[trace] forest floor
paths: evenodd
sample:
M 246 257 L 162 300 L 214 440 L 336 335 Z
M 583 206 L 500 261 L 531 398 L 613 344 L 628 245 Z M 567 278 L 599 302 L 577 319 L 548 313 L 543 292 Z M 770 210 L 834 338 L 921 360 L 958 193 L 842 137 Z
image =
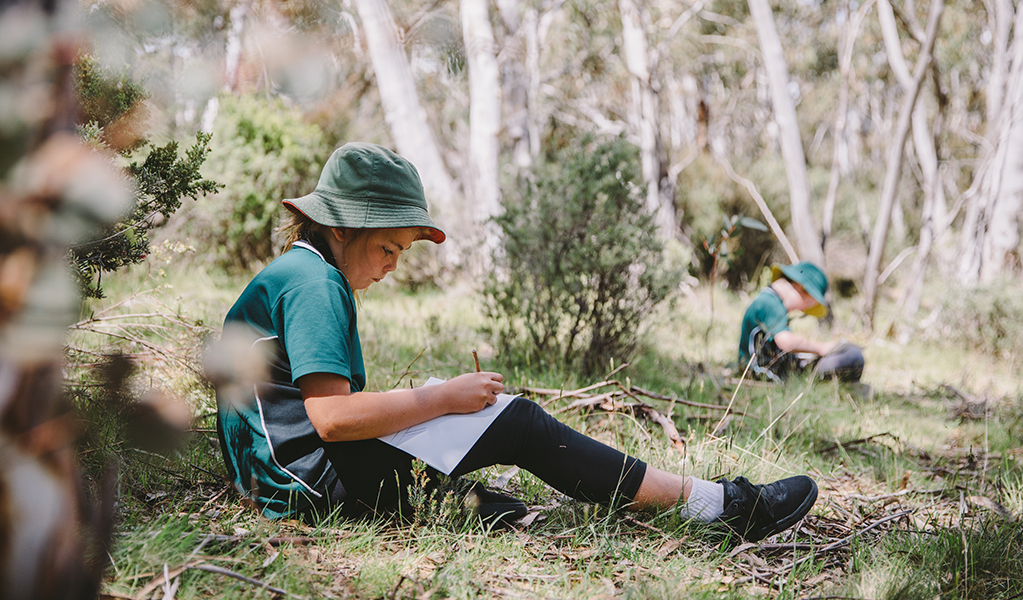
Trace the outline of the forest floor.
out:
M 185 445 L 169 457 L 123 449 L 118 529 L 103 587 L 103 598 L 819 598 L 896 599 L 1023 597 L 1023 529 L 1015 518 L 1023 512 L 1023 398 L 1017 373 L 1018 358 L 915 335 L 899 344 L 894 335 L 868 336 L 857 323 L 853 301 L 836 301 L 834 322 L 826 332 L 804 319 L 796 325 L 814 336 L 841 336 L 864 346 L 867 364 L 862 385 L 795 379 L 781 385 L 745 380 L 730 361 L 746 296 L 702 286 L 649 320 L 645 347 L 627 364 L 609 365 L 607 376 L 585 381 L 538 366 L 506 365 L 478 329 L 482 319 L 479 298 L 464 289 L 410 293 L 383 286 L 364 299 L 359 325 L 372 389 L 423 383 L 428 376 L 449 377 L 472 368 L 471 349 L 477 349 L 485 368 L 502 369 L 510 390 L 528 396 L 573 427 L 663 469 L 713 479 L 743 475 L 758 483 L 805 472 L 817 481 L 821 494 L 811 513 L 794 528 L 756 544 L 721 539 L 705 528 L 682 521 L 675 510 L 659 514 L 616 511 L 566 498 L 524 471 L 498 466 L 476 474 L 478 478 L 527 502 L 529 515 L 508 527 L 486 528 L 455 498 L 421 503 L 411 521 L 383 518 L 352 520 L 328 517 L 314 523 L 265 520 L 224 483 L 213 418 L 215 404 L 210 389 L 166 366 L 149 381 L 161 381 L 191 402 L 197 419 Z M 171 277 L 152 293 L 133 297 L 131 311 L 153 302 L 213 331 L 241 285 L 205 282 L 193 271 L 187 285 Z M 163 340 L 186 354 L 195 332 Z M 678 436 L 662 425 L 669 416 Z

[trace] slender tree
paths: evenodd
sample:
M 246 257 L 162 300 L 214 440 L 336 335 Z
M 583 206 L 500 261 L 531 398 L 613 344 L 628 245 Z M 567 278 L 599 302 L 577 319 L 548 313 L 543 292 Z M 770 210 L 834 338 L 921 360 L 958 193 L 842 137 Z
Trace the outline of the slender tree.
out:
M 489 266 L 487 259 L 497 246 L 499 230 L 490 220 L 500 213 L 501 205 L 498 172 L 500 146 L 498 136 L 501 126 L 501 97 L 500 74 L 496 56 L 494 35 L 487 0 L 461 0 L 460 9 L 463 39 L 466 50 L 470 94 L 468 172 L 465 180 L 466 200 L 472 211 L 473 237 L 480 238 L 486 251 L 472 254 L 483 264 L 477 265 L 485 269 Z
M 864 299 L 868 324 L 873 325 L 879 284 L 880 266 L 886 246 L 891 217 L 904 160 L 904 147 L 912 122 L 914 107 L 918 97 L 922 81 L 929 67 L 941 17 L 944 7 L 944 0 L 932 0 L 925 40 L 920 50 L 914 69 L 911 84 L 904 94 L 899 110 L 898 124 L 891 146 L 889 146 L 885 177 L 879 203 L 879 207 L 868 254 L 864 285 Z
M 944 189 L 939 179 L 938 158 L 935 142 L 936 133 L 929 124 L 926 105 L 918 100 L 914 105 L 912 113 L 912 137 L 916 160 L 923 178 L 923 201 L 920 230 L 915 259 L 901 303 L 904 317 L 911 319 L 919 308 L 921 291 L 936 232 L 944 228 L 945 202 Z M 904 56 L 893 7 L 888 0 L 877 0 L 877 11 L 889 64 L 904 94 L 912 89 L 914 80 Z M 911 35 L 917 39 L 921 34 L 911 27 Z M 940 127 L 940 116 L 935 118 L 935 127 Z
M 621 14 L 623 47 L 632 87 L 632 104 L 630 112 L 631 127 L 639 140 L 643 178 L 647 189 L 646 196 L 646 208 L 654 215 L 658 234 L 663 239 L 675 238 L 677 228 L 674 203 L 674 189 L 667 179 L 667 166 L 663 160 L 660 136 L 658 85 L 656 80 L 658 63 L 656 49 L 649 48 L 647 31 L 648 27 L 638 6 L 634 0 L 618 0 Z
M 868 0 L 859 6 L 849 20 L 847 25 L 840 28 L 838 42 L 840 79 L 833 131 L 833 150 L 829 184 L 825 200 L 822 221 L 822 246 L 825 247 L 832 231 L 839 182 L 844 171 L 848 170 L 849 136 L 847 122 L 849 110 L 849 90 L 852 73 L 851 63 L 858 33 L 865 17 L 875 0 Z
M 530 147 L 531 136 L 529 94 L 529 74 L 526 64 L 527 30 L 536 26 L 536 9 L 526 8 L 525 15 L 520 15 L 518 0 L 498 0 L 497 5 L 503 27 L 504 34 L 500 41 L 502 58 L 499 63 L 502 74 L 502 88 L 505 105 L 505 127 L 511 143 L 512 163 L 519 169 L 527 169 L 533 164 Z
M 768 0 L 747 0 L 757 30 L 764 67 L 768 75 L 775 120 L 778 124 L 780 141 L 789 186 L 792 226 L 801 259 L 823 265 L 823 252 L 810 207 L 810 191 L 806 168 L 806 161 L 794 105 L 788 91 L 789 79 L 788 69 Z
M 1023 28 L 1023 10 L 1016 9 L 1014 29 L 1017 35 L 1012 42 L 1010 53 L 995 52 L 995 56 L 1005 56 L 1005 63 L 992 65 L 993 72 L 1004 71 L 1008 74 L 1004 89 L 987 89 L 1002 102 L 988 104 L 989 113 L 995 117 L 991 124 L 988 137 L 990 146 L 969 192 L 969 201 L 961 234 L 959 275 L 969 284 L 988 283 L 1014 268 L 1019 268 L 1020 225 L 1023 214 L 1023 41 L 1018 34 Z M 997 19 L 1008 19 L 1011 7 L 1006 7 L 996 2 Z M 999 42 L 1008 40 L 999 34 L 996 38 Z M 1003 31 L 1005 27 L 999 26 L 996 31 Z
M 405 51 L 401 45 L 393 14 L 386 0 L 354 0 L 364 32 L 382 101 L 386 121 L 398 153 L 407 158 L 417 167 L 429 200 L 436 211 L 438 223 L 442 228 L 453 230 L 463 226 L 456 208 L 456 186 L 442 157 L 440 147 L 428 122 Z M 448 251 L 444 254 L 448 260 L 456 262 L 460 260 L 456 243 L 440 247 Z

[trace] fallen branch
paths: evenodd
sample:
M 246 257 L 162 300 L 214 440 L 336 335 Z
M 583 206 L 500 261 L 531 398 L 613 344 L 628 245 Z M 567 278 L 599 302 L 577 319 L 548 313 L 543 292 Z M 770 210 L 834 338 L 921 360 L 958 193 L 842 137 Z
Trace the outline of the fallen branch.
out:
M 652 399 L 672 402 L 692 407 L 713 410 L 723 410 L 741 416 L 745 416 L 744 412 L 728 408 L 728 406 L 702 403 L 671 397 L 647 391 L 634 385 L 629 389 L 633 392 Z
M 845 449 L 871 442 L 878 438 L 885 437 L 889 437 L 897 443 L 902 444 L 901 440 L 896 436 L 888 432 L 885 432 L 846 442 L 837 442 L 819 450 L 820 454 L 824 454 L 833 451 L 839 448 Z
M 190 568 L 231 577 L 243 582 L 259 587 L 277 595 L 284 596 L 292 595 L 282 589 L 273 587 L 264 582 L 221 567 L 204 563 L 199 563 L 194 565 L 189 565 Z
M 852 499 L 870 502 L 874 502 L 888 500 L 911 494 L 934 495 L 943 493 L 947 490 L 942 489 L 928 490 L 918 490 L 907 489 L 897 492 L 872 496 L 857 494 L 848 494 L 840 496 L 845 499 Z
M 667 436 L 672 442 L 675 448 L 684 454 L 686 449 L 686 442 L 679 433 L 673 421 L 668 417 L 648 406 L 643 405 L 639 407 L 648 418 L 661 425 L 662 428 Z
M 848 545 L 853 538 L 860 536 L 886 523 L 912 514 L 917 509 L 909 509 L 882 518 L 864 528 L 834 542 L 818 548 L 809 554 L 777 569 L 771 570 L 770 574 L 774 576 L 785 576 L 798 566 L 808 561 L 816 559 L 830 552 Z M 736 580 L 736 584 L 748 583 L 754 579 L 759 579 L 763 576 L 759 576 Z M 788 544 L 784 547 L 792 547 L 792 544 Z
M 606 387 L 612 385 L 620 385 L 618 381 L 614 380 L 607 380 L 574 390 L 566 392 L 562 390 L 545 388 L 537 388 L 525 387 L 519 388 L 524 392 L 539 394 L 549 396 L 555 396 L 550 400 L 556 400 L 562 398 L 576 397 L 589 391 L 602 387 Z
M 249 577 L 228 569 L 200 561 L 198 562 L 191 562 L 169 570 L 165 568 L 163 572 L 141 589 L 135 596 L 135 600 L 145 600 L 158 588 L 181 575 L 186 570 L 193 569 L 227 576 L 258 587 L 278 596 L 289 596 L 301 599 L 301 596 L 290 594 L 285 590 L 271 586 L 265 582 Z

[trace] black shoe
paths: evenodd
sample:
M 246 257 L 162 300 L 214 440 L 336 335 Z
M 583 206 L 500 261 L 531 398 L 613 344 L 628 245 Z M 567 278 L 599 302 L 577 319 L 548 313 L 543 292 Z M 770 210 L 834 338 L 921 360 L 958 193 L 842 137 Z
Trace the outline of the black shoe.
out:
M 738 477 L 733 481 L 721 480 L 717 483 L 724 485 L 724 513 L 716 520 L 749 542 L 755 542 L 785 530 L 794 525 L 807 514 L 817 499 L 818 491 L 815 482 L 807 476 L 796 476 L 764 485 L 752 485 L 745 477 Z
M 474 510 L 477 515 L 487 524 L 496 523 L 509 523 L 525 517 L 528 511 L 525 504 L 518 499 L 489 490 L 482 484 L 478 482 L 473 482 L 465 493 L 464 500 L 465 504 Z

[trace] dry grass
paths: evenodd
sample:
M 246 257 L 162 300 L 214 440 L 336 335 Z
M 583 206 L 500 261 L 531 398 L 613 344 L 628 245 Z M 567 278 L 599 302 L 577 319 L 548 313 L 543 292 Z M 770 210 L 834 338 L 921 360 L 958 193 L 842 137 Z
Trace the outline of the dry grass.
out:
M 810 515 L 795 528 L 757 545 L 725 543 L 673 514 L 614 513 L 558 495 L 529 474 L 493 467 L 480 475 L 524 499 L 532 510 L 525 520 L 505 529 L 487 530 L 456 504 L 426 507 L 417 522 L 327 520 L 317 524 L 266 521 L 242 503 L 211 471 L 171 480 L 126 504 L 105 590 L 111 598 L 274 597 L 386 598 L 802 598 L 806 597 L 893 598 L 898 584 L 910 570 L 900 560 L 908 551 L 892 544 L 909 536 L 975 532 L 986 523 L 1005 523 L 1023 510 L 1023 477 L 1019 468 L 1020 396 L 1006 372 L 969 352 L 920 343 L 889 352 L 895 342 L 857 339 L 866 346 L 868 388 L 794 381 L 784 387 L 743 381 L 725 373 L 744 300 L 716 290 L 711 323 L 708 291 L 702 288 L 651 323 L 651 348 L 601 382 L 583 381 L 536 366 L 500 365 L 500 355 L 475 330 L 481 318 L 473 296 L 463 290 L 412 295 L 372 293 L 364 301 L 360 325 L 373 387 L 386 388 L 473 369 L 472 348 L 478 349 L 483 368 L 501 368 L 511 386 L 531 396 L 574 427 L 662 468 L 709 478 L 743 474 L 760 481 L 808 472 L 820 483 L 820 499 Z M 838 305 L 836 327 L 853 334 L 849 309 Z M 200 451 L 215 454 L 215 447 L 199 438 Z M 941 598 L 971 598 L 953 588 Z M 920 574 L 923 589 L 939 578 Z M 210 437 L 208 419 L 196 435 Z M 981 574 L 965 578 L 983 583 Z

